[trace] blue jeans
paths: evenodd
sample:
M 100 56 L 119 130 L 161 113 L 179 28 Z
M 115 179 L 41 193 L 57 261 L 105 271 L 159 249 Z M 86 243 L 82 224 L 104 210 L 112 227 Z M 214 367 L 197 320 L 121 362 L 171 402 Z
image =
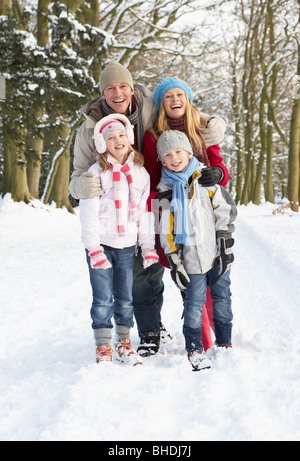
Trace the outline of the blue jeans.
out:
M 232 318 L 230 283 L 230 270 L 221 276 L 217 275 L 218 268 L 210 270 L 207 274 L 189 274 L 190 280 L 184 295 L 184 319 L 183 332 L 185 339 L 187 351 L 203 350 L 203 345 L 201 341 L 202 315 L 202 309 L 206 299 L 206 287 L 208 282 L 210 287 L 213 304 L 213 317 L 215 328 L 216 344 L 219 345 L 231 344 Z
M 184 294 L 184 307 L 183 318 L 184 316 L 183 332 L 185 339 L 186 350 L 189 351 L 203 350 L 203 345 L 201 341 L 202 317 L 202 309 L 206 299 L 206 289 L 207 279 L 206 274 L 189 274 L 190 281 Z
M 139 246 L 138 252 L 135 258 L 134 265 L 133 296 L 134 313 L 137 325 L 139 335 L 151 332 L 159 332 L 160 330 L 161 311 L 163 303 L 164 282 L 163 284 L 164 267 L 157 263 L 152 265 L 146 269 L 143 268 L 143 261 L 141 253 L 141 249 Z
M 117 325 L 124 325 L 130 327 L 134 326 L 133 317 L 132 290 L 133 280 L 134 253 L 135 249 L 134 246 L 121 249 L 116 249 L 103 244 L 105 255 L 112 265 L 112 268 L 106 269 L 93 269 L 90 265 L 90 259 L 86 250 L 93 298 L 91 310 L 92 326 L 93 329 L 106 328 L 113 328 L 112 317 Z

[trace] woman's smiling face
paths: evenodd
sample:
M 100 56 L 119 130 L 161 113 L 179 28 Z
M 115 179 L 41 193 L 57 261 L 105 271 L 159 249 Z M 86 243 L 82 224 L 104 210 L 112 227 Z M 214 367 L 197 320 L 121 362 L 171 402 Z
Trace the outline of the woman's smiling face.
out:
M 187 97 L 185 93 L 182 89 L 178 88 L 172 88 L 165 93 L 163 97 L 163 103 L 166 114 L 169 118 L 176 119 L 180 118 L 184 116 L 186 111 Z

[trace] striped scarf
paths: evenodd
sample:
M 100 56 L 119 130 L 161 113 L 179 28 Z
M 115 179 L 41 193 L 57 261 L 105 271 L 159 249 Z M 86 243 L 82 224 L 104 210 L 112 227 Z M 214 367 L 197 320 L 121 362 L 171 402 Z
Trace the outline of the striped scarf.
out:
M 113 180 L 114 196 L 116 212 L 117 228 L 118 234 L 123 237 L 126 233 L 126 227 L 127 217 L 124 213 L 124 208 L 122 199 L 126 192 L 122 186 L 121 177 L 121 172 L 126 176 L 129 188 L 129 194 L 130 216 L 132 222 L 137 222 L 139 217 L 138 213 L 138 209 L 136 204 L 135 193 L 133 185 L 133 179 L 131 173 L 131 169 L 134 164 L 133 160 L 131 157 L 123 166 L 119 163 L 114 163 L 110 165 L 113 170 Z

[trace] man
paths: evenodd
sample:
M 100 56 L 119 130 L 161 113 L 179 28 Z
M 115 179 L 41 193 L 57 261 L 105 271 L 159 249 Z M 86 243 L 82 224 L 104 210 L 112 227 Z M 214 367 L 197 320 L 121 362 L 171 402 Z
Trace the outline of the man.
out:
M 143 133 L 152 126 L 156 113 L 156 109 L 152 97 L 152 93 L 145 87 L 141 85 L 134 85 L 130 72 L 124 67 L 116 61 L 111 61 L 101 73 L 100 78 L 99 85 L 101 96 L 94 99 L 87 103 L 83 108 L 83 112 L 86 119 L 77 132 L 75 140 L 74 151 L 74 170 L 72 174 L 69 190 L 71 194 L 75 199 L 88 198 L 101 195 L 102 191 L 98 180 L 86 171 L 95 161 L 93 154 L 95 149 L 93 138 L 94 125 L 103 117 L 116 112 L 126 115 L 135 129 L 136 147 L 140 152 L 142 151 Z
M 102 72 L 100 76 L 99 85 L 101 96 L 87 103 L 83 110 L 86 119 L 79 129 L 76 135 L 74 149 L 74 170 L 72 174 L 69 189 L 72 196 L 76 199 L 92 198 L 103 194 L 99 180 L 86 170 L 95 162 L 94 155 L 95 148 L 93 140 L 94 125 L 103 117 L 116 112 L 126 115 L 134 127 L 135 141 L 135 147 L 142 154 L 143 139 L 144 133 L 153 126 L 157 111 L 150 91 L 142 85 L 134 84 L 130 72 L 123 66 L 116 61 L 111 61 Z M 155 264 L 144 270 L 143 266 L 140 248 L 138 248 L 135 260 L 133 294 L 133 301 L 134 311 L 141 343 L 138 349 L 138 353 L 143 356 L 149 356 L 158 352 L 160 344 L 160 330 L 162 326 L 160 313 L 162 308 L 164 287 L 163 280 L 164 268 L 159 264 Z M 213 130 L 207 129 L 207 135 L 213 138 L 211 144 L 219 143 L 223 139 L 224 133 L 223 124 L 215 123 Z

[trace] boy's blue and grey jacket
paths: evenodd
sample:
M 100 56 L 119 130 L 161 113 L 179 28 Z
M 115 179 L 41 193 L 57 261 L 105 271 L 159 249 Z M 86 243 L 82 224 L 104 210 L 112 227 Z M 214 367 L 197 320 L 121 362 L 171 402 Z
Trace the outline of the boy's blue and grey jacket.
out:
M 198 179 L 201 174 L 200 170 L 196 170 L 184 188 L 188 209 L 188 223 L 187 227 L 189 234 L 189 240 L 187 244 L 183 245 L 179 245 L 174 242 L 175 237 L 176 219 L 176 213 L 170 210 L 172 203 L 165 198 L 160 201 L 161 215 L 159 232 L 161 245 L 166 255 L 176 252 L 181 251 L 182 262 L 188 274 L 206 273 L 212 268 L 215 260 L 218 255 L 217 243 L 217 239 L 223 237 L 227 239 L 231 237 L 235 229 L 233 222 L 237 215 L 237 210 L 234 202 L 226 190 L 223 186 L 216 185 L 209 187 L 204 187 L 198 183 Z M 162 179 L 157 188 L 161 193 L 172 189 L 172 185 L 165 180 Z

